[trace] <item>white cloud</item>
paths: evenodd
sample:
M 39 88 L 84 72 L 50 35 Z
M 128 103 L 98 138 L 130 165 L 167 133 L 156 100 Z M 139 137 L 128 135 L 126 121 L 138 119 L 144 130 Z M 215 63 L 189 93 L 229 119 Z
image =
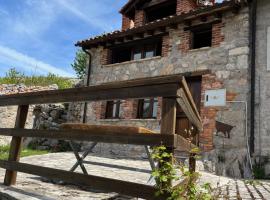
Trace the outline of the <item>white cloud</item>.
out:
M 115 28 L 112 24 L 108 24 L 109 19 L 107 17 L 105 21 L 102 17 L 103 16 L 97 15 L 97 13 L 102 14 L 102 11 L 107 11 L 102 9 L 103 8 L 107 8 L 108 5 L 105 5 L 101 2 L 96 2 L 92 4 L 91 5 L 90 3 L 91 7 L 86 7 L 88 6 L 84 3 L 80 3 L 80 1 L 59 0 L 56 1 L 63 7 L 61 8 L 63 8 L 68 11 L 72 14 L 77 17 L 81 20 L 90 25 L 103 31 L 111 31 Z M 84 10 L 88 10 L 85 13 Z
M 50 28 L 51 24 L 55 21 L 57 17 L 57 13 L 54 8 L 54 4 L 49 4 L 48 1 L 40 0 L 39 1 L 27 0 L 23 8 L 16 15 L 12 15 L 11 18 L 6 18 L 7 21 L 8 19 L 8 24 L 13 31 L 19 34 L 26 34 L 32 37 L 38 38 L 40 35 Z
M 0 59 L 3 61 L 4 58 L 6 66 L 8 64 L 15 67 L 17 66 L 24 69 L 28 71 L 38 71 L 42 73 L 42 74 L 49 73 L 53 73 L 62 76 L 68 77 L 72 77 L 75 75 L 63 70 L 62 70 L 58 67 L 53 66 L 44 62 L 19 52 L 13 49 L 3 46 L 0 45 Z

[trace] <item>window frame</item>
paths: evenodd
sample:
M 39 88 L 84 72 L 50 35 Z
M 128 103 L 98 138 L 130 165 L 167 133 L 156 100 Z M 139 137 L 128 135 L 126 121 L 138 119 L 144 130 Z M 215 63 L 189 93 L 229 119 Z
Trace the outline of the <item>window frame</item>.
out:
M 157 114 L 156 112 L 156 116 L 154 116 L 154 107 L 156 102 L 157 110 L 158 108 L 158 98 L 147 98 L 145 99 L 139 99 L 138 106 L 137 118 L 140 119 L 157 119 Z M 145 115 L 144 111 L 145 113 L 144 107 L 146 100 L 150 102 L 146 102 L 149 103 L 150 108 L 146 116 Z
M 131 57 L 132 61 L 137 61 L 142 59 L 146 59 L 146 54 L 147 48 L 152 47 L 153 52 L 153 56 L 152 57 L 148 57 L 148 58 L 152 58 L 157 56 L 157 50 L 158 46 L 155 42 L 155 44 L 144 44 L 141 46 L 139 46 L 132 48 L 131 52 L 132 56 Z M 137 53 L 137 50 L 139 50 L 141 54 L 141 59 L 139 59 L 135 60 L 134 57 L 136 51 Z
M 122 100 L 117 100 L 113 101 L 107 101 L 106 104 L 105 119 L 119 119 L 120 117 L 120 107 L 122 102 L 120 101 Z M 114 106 L 116 106 L 116 107 L 115 116 L 114 115 Z M 113 104 L 111 105 L 110 105 L 112 109 L 110 112 L 109 109 L 110 109 L 109 104 Z
M 153 57 L 149 57 L 149 59 L 152 58 L 159 56 L 162 56 L 162 49 L 163 37 L 161 36 L 157 36 L 157 37 L 145 39 L 141 41 L 135 42 L 131 42 L 127 44 L 121 44 L 113 46 L 109 48 L 111 51 L 111 59 L 110 57 L 111 62 L 108 64 L 106 65 L 115 64 L 119 64 L 124 62 L 139 61 L 146 58 L 146 52 L 149 47 L 153 49 L 154 55 Z M 124 61 L 119 62 L 118 54 L 119 55 L 120 55 L 122 51 L 128 51 L 128 56 L 125 57 L 130 58 Z M 139 50 L 141 53 L 141 59 L 134 60 L 134 55 L 137 50 Z
M 197 49 L 208 47 L 212 47 L 213 36 L 213 32 L 212 23 L 211 25 L 200 27 L 199 27 L 195 29 L 190 30 L 191 34 L 190 32 L 191 36 L 190 49 L 194 50 Z M 210 43 L 210 45 L 198 47 L 195 48 L 195 36 L 199 34 L 202 34 L 202 32 L 210 32 L 211 36 Z

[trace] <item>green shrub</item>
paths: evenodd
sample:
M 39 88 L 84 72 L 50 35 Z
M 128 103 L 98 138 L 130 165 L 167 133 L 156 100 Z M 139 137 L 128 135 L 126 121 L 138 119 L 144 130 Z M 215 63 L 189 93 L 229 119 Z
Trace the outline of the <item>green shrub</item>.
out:
M 195 172 L 191 172 L 183 165 L 177 162 L 171 153 L 168 152 L 165 146 L 159 146 L 154 148 L 152 153 L 152 157 L 155 161 L 159 163 L 159 167 L 152 172 L 152 176 L 155 178 L 157 191 L 156 195 L 161 197 L 164 195 L 167 200 L 213 200 L 217 198 L 213 195 L 213 191 L 210 184 L 206 183 L 202 185 L 198 185 L 196 181 L 200 175 L 199 173 Z M 171 186 L 173 181 L 179 181 L 181 177 L 183 182 L 175 187 Z M 180 177 L 177 176 L 176 170 L 180 170 Z M 198 148 L 191 151 L 194 152 L 198 152 Z
M 71 80 L 70 79 L 58 76 L 51 73 L 50 73 L 46 76 L 41 76 L 43 75 L 38 76 L 34 75 L 30 76 L 27 76 L 23 73 L 18 71 L 14 68 L 12 68 L 7 72 L 5 77 L 0 77 L 0 84 L 24 84 L 27 86 L 47 86 L 55 84 L 58 85 L 59 89 L 71 88 L 73 84 Z

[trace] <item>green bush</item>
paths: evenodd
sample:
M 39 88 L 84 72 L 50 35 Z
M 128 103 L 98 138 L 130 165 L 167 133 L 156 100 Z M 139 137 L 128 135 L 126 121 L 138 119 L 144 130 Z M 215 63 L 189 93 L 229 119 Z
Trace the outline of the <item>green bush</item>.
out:
M 71 88 L 73 84 L 71 80 L 70 79 L 58 76 L 51 73 L 50 73 L 46 76 L 39 76 L 31 75 L 33 76 L 28 76 L 23 73 L 18 71 L 14 68 L 12 68 L 7 72 L 5 77 L 0 77 L 0 84 L 24 84 L 27 86 L 48 86 L 54 84 L 58 85 L 59 89 Z

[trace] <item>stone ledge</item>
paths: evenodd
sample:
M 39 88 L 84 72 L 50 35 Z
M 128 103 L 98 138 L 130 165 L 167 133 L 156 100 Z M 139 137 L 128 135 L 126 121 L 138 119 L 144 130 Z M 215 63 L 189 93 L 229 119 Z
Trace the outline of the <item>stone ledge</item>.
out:
M 102 67 L 111 67 L 124 65 L 128 64 L 137 63 L 145 62 L 146 61 L 157 60 L 162 58 L 162 56 L 154 56 L 156 57 L 142 59 L 138 60 L 127 61 L 125 62 L 110 64 L 106 65 L 102 65 Z

